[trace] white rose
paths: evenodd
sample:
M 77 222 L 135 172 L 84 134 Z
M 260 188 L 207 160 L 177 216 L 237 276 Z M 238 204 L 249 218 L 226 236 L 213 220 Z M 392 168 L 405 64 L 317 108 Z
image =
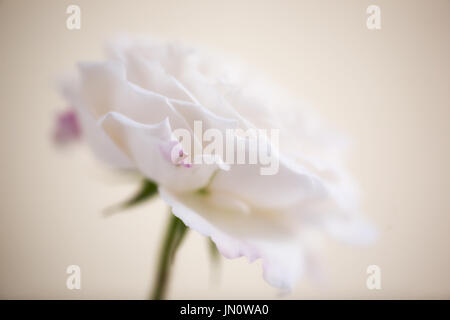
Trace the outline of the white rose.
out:
M 359 216 L 356 192 L 350 179 L 341 168 L 341 145 L 333 132 L 326 131 L 308 114 L 298 111 L 302 107 L 295 101 L 273 99 L 268 94 L 270 88 L 259 86 L 243 77 L 236 77 L 236 71 L 219 61 L 177 44 L 162 45 L 150 41 L 122 39 L 109 47 L 106 62 L 79 63 L 79 78 L 64 85 L 64 94 L 79 116 L 83 133 L 98 156 L 116 166 L 135 169 L 159 185 L 159 195 L 171 206 L 173 213 L 189 227 L 212 239 L 222 255 L 228 258 L 247 257 L 251 261 L 262 258 L 265 280 L 275 287 L 289 289 L 304 271 L 311 271 L 312 265 L 310 259 L 313 250 L 311 236 L 323 231 L 352 242 L 371 242 L 375 233 Z M 207 165 L 185 162 L 185 154 L 190 152 L 173 137 L 174 129 L 185 129 L 192 133 L 195 120 L 201 120 L 205 129 L 215 128 L 221 131 L 232 128 L 280 128 L 279 153 L 273 153 L 279 163 L 278 173 L 271 175 L 261 175 L 261 164 L 231 164 L 229 168 L 216 163 Z M 166 156 L 176 145 L 181 159 Z M 194 137 L 194 143 L 203 144 L 201 137 Z

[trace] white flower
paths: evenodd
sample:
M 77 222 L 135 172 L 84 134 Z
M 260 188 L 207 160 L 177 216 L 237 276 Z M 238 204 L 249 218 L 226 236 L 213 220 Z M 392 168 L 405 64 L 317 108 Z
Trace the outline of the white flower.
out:
M 314 236 L 322 231 L 351 242 L 371 242 L 375 232 L 359 217 L 357 196 L 351 180 L 340 167 L 342 145 L 333 132 L 326 131 L 295 101 L 283 100 L 274 94 L 275 99 L 267 94 L 274 88 L 262 87 L 243 77 L 236 77 L 237 72 L 218 60 L 177 44 L 163 45 L 148 41 L 122 39 L 109 47 L 107 60 L 103 62 L 79 64 L 79 77 L 63 86 L 65 96 L 78 113 L 83 133 L 98 156 L 116 166 L 136 169 L 159 185 L 159 194 L 172 208 L 172 212 L 191 228 L 212 239 L 224 257 L 235 258 L 245 255 L 251 261 L 262 258 L 265 280 L 275 287 L 289 289 L 304 271 L 311 271 L 310 258 L 314 250 Z M 280 128 L 279 153 L 274 153 L 280 165 L 276 175 L 260 175 L 261 164 L 231 164 L 227 171 L 218 163 L 208 164 L 186 163 L 186 156 L 190 151 L 173 136 L 174 129 L 186 129 L 193 133 L 193 125 L 196 120 L 202 121 L 204 129 L 213 128 L 223 131 L 232 128 Z M 194 143 L 203 144 L 201 137 L 194 137 Z M 176 146 L 175 157 L 168 153 Z M 246 153 L 252 144 L 245 143 Z M 237 137 L 247 142 L 249 138 Z

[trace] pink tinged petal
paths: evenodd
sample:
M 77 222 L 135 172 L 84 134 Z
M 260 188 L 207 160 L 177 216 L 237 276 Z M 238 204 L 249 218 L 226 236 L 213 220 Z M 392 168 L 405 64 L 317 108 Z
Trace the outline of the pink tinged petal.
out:
M 174 139 L 168 117 L 162 122 L 151 125 L 137 122 L 117 112 L 110 112 L 99 120 L 99 124 L 104 131 L 121 151 L 128 156 L 131 161 L 141 173 L 161 186 L 180 192 L 185 191 L 195 191 L 207 185 L 214 172 L 218 169 L 218 165 L 195 165 L 191 167 L 188 163 L 184 162 L 177 166 L 161 151 L 161 145 L 169 145 L 173 144 Z
M 186 168 L 191 168 L 192 166 L 187 160 L 188 155 L 183 149 L 182 145 L 179 141 L 175 140 L 171 140 L 160 145 L 160 150 L 163 157 L 169 162 L 176 166 L 182 166 Z
M 136 85 L 127 80 L 125 67 L 118 62 L 110 62 L 104 63 L 83 63 L 79 64 L 81 82 L 78 96 L 82 97 L 75 101 L 79 107 L 98 119 L 109 112 L 117 112 L 141 124 L 153 124 L 161 122 L 168 117 L 172 130 L 182 128 L 192 131 L 194 121 L 198 119 L 202 120 L 204 130 L 211 128 L 218 128 L 222 130 L 237 125 L 234 120 L 218 117 L 201 106 L 184 101 L 172 100 Z M 179 167 L 190 168 L 194 166 L 186 160 L 178 162 Z M 193 137 L 193 144 L 199 144 L 198 137 Z
M 186 168 L 192 168 L 193 165 L 184 161 L 183 161 L 179 164 L 182 166 Z
M 290 290 L 305 270 L 305 259 L 303 251 L 295 232 L 291 232 L 286 228 L 282 228 L 278 225 L 279 219 L 266 219 L 258 212 L 249 212 L 240 205 L 235 204 L 223 206 L 223 201 L 218 204 L 218 198 L 194 194 L 175 194 L 164 188 L 159 188 L 159 193 L 163 200 L 171 206 L 173 214 L 179 218 L 189 227 L 210 238 L 216 245 L 220 253 L 225 257 L 231 259 L 245 256 L 252 262 L 258 259 L 262 259 L 263 273 L 264 279 L 272 286 L 285 290 Z
M 81 135 L 81 131 L 79 121 L 77 115 L 73 109 L 69 109 L 57 115 L 56 126 L 53 137 L 55 142 L 60 145 L 64 145 L 79 139 Z

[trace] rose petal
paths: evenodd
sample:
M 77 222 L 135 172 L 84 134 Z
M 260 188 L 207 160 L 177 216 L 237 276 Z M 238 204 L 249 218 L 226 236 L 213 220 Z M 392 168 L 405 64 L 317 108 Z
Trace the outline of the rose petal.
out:
M 234 210 L 229 207 L 218 206 L 214 198 L 208 200 L 205 195 L 193 194 L 174 194 L 163 188 L 159 188 L 159 192 L 162 198 L 171 206 L 173 214 L 179 218 L 189 227 L 212 239 L 221 254 L 230 259 L 246 256 L 251 262 L 261 257 L 264 272 L 263 276 L 268 283 L 277 288 L 289 290 L 298 279 L 304 270 L 304 258 L 302 248 L 296 233 L 287 225 L 280 224 L 280 219 L 252 212 L 251 217 L 238 210 Z
M 175 165 L 172 161 L 168 161 L 161 151 L 161 146 L 174 140 L 170 124 L 168 118 L 161 122 L 153 125 L 139 123 L 117 112 L 109 112 L 98 122 L 115 143 L 132 161 L 135 165 L 137 169 L 147 177 L 160 185 L 168 188 L 172 190 L 183 191 L 191 191 L 199 189 L 207 185 L 212 175 L 218 168 L 216 164 L 208 165 L 193 165 L 192 167 L 180 166 Z

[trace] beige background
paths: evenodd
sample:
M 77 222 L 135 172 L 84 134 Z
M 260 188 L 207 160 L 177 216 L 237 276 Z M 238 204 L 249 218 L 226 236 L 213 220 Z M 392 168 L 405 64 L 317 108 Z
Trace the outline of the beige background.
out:
M 58 152 L 49 140 L 55 111 L 64 108 L 64 103 L 54 89 L 55 77 L 73 69 L 75 61 L 101 58 L 102 41 L 118 32 L 141 33 L 203 45 L 235 55 L 264 72 L 295 95 L 310 101 L 325 119 L 355 139 L 349 166 L 363 189 L 363 209 L 379 227 L 381 238 L 375 246 L 367 249 L 353 249 L 334 242 L 328 244 L 322 258 L 326 282 L 319 287 L 305 278 L 287 298 L 450 298 L 450 252 L 449 248 L 450 198 L 450 146 L 449 142 L 450 88 L 450 1 L 357 0 L 353 1 L 167 1 L 0 1 L 0 131 L 1 154 L 0 161 L 0 298 L 146 298 L 152 283 L 159 243 L 167 214 L 165 204 L 159 200 L 110 218 L 102 217 L 101 210 L 128 197 L 135 189 L 133 177 L 118 177 L 95 160 L 84 146 Z M 245 259 L 222 260 L 219 281 L 211 282 L 211 269 L 204 239 L 192 231 L 178 254 L 169 298 L 277 298 L 277 292 L 262 280 L 260 263 L 248 264 Z M 66 30 L 66 7 L 71 3 L 80 5 L 82 12 L 81 31 Z M 370 32 L 366 27 L 366 8 L 370 3 L 381 6 L 382 30 Z M 66 290 L 66 267 L 72 263 L 82 267 L 82 290 Z M 378 264 L 382 271 L 382 291 L 369 291 L 366 287 L 366 266 Z

